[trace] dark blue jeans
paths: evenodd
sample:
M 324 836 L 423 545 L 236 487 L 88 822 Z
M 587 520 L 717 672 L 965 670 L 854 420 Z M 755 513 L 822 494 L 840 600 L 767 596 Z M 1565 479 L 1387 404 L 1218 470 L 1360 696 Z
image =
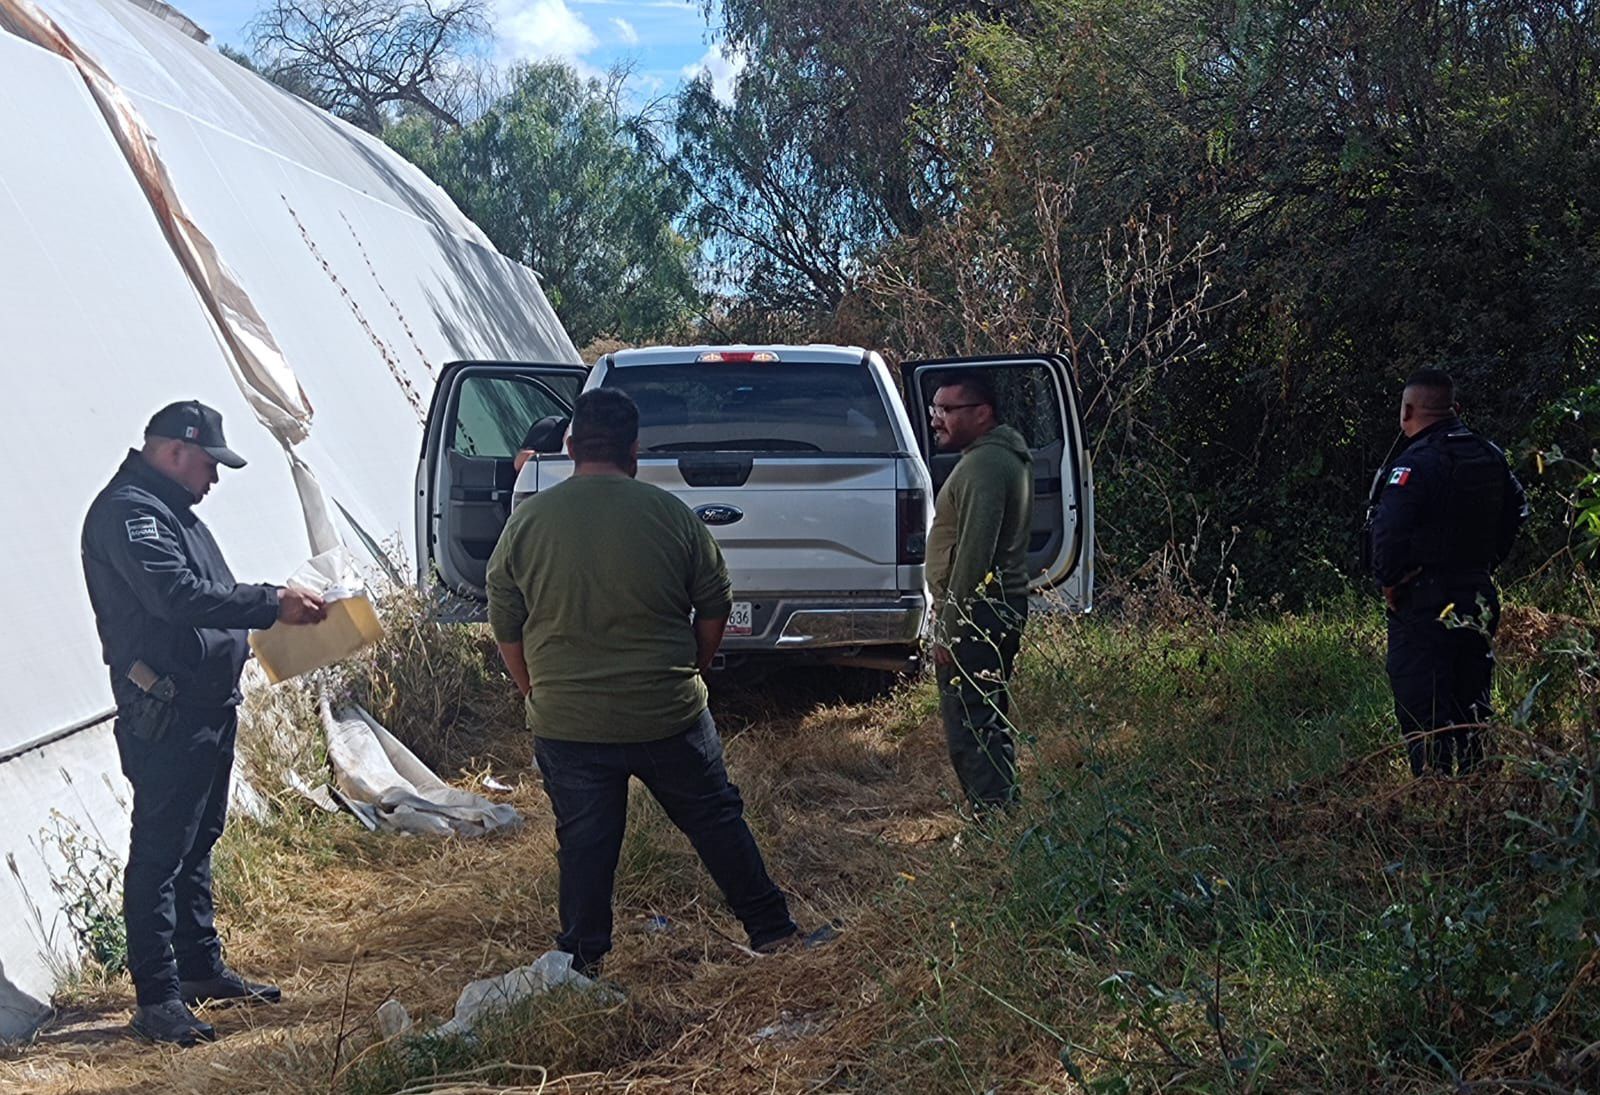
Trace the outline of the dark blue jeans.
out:
M 215 928 L 211 883 L 211 852 L 225 825 L 237 723 L 236 710 L 232 708 L 184 711 L 154 739 L 139 737 L 137 722 L 120 713 L 114 729 L 123 772 L 133 789 L 130 847 L 124 878 L 124 907 L 129 969 L 141 1006 L 179 998 L 179 980 L 208 980 L 223 970 L 220 940 Z
M 556 948 L 572 955 L 575 969 L 590 970 L 612 947 L 614 879 L 625 829 L 630 777 L 638 777 L 697 851 L 755 948 L 796 932 L 784 895 L 769 877 L 756 842 L 744 820 L 742 799 L 725 770 L 722 743 L 708 710 L 688 730 L 661 740 L 628 744 L 580 742 L 535 737 L 535 757 L 555 815 L 558 846 L 560 934 L 556 938 Z

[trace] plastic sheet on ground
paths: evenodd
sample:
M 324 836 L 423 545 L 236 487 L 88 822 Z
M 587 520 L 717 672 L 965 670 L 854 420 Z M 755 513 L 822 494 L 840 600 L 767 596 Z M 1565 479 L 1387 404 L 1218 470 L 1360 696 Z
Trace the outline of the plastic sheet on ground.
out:
M 322 783 L 312 788 L 295 770 L 289 769 L 284 772 L 283 780 L 287 787 L 325 812 L 337 814 L 340 810 L 340 805 L 327 785 Z
M 595 994 L 608 1002 L 621 1002 L 619 993 L 573 970 L 571 964 L 571 954 L 551 950 L 531 964 L 495 977 L 471 982 L 460 992 L 453 1018 L 431 1032 L 432 1036 L 470 1035 L 474 1027 L 484 1016 L 503 1011 L 522 1001 L 564 985 Z
M 389 999 L 382 1004 L 375 1014 L 375 1024 L 380 1041 L 387 1041 L 406 1036 L 412 1032 L 414 1023 L 405 1006 L 398 999 Z
M 775 1041 L 790 1041 L 806 1037 L 823 1029 L 823 1023 L 804 1015 L 798 1016 L 786 1010 L 781 1012 L 778 1021 L 762 1028 L 749 1037 L 749 1041 L 753 1044 Z
M 337 794 L 369 828 L 406 833 L 475 837 L 520 826 L 522 818 L 514 808 L 447 785 L 404 745 L 360 707 L 345 708 L 335 715 L 325 697 L 320 708 L 327 737 L 328 754 Z

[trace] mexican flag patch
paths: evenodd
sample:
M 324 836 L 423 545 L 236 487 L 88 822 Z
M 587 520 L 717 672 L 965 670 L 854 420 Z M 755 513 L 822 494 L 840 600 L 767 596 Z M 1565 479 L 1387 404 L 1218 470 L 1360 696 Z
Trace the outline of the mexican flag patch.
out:
M 1393 486 L 1403 486 L 1408 482 L 1411 472 L 1410 467 L 1394 467 L 1388 480 L 1388 485 Z

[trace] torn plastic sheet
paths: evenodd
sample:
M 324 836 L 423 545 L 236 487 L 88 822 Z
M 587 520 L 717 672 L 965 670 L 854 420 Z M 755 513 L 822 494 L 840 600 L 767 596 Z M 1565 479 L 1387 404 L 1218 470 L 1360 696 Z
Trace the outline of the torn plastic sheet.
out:
M 65 59 L 79 72 L 146 195 L 174 253 L 211 318 L 242 393 L 260 420 L 287 449 L 307 436 L 313 409 L 266 323 L 239 280 L 198 225 L 179 196 L 158 149 L 156 138 L 128 97 L 100 64 L 33 0 L 0 0 L 0 16 L 23 38 Z
M 287 787 L 325 812 L 337 814 L 340 810 L 340 804 L 326 783 L 312 787 L 293 768 L 284 772 L 284 782 Z
M 344 708 L 336 716 L 324 696 L 321 709 L 336 793 L 364 824 L 373 829 L 431 835 L 479 836 L 520 826 L 522 816 L 510 805 L 494 803 L 479 795 L 449 786 L 427 767 L 409 749 L 360 707 Z
M 288 443 L 280 436 L 291 470 L 291 475 L 300 499 L 313 558 L 307 566 L 315 566 L 319 560 L 331 557 L 344 550 L 343 541 L 335 528 L 323 489 L 309 465 L 289 448 Z M 341 564 L 347 572 L 353 572 L 353 562 L 346 553 L 341 557 Z
M 341 545 L 322 490 L 309 466 L 292 449 L 309 435 L 313 408 L 290 363 L 241 280 L 193 218 L 173 182 L 153 131 L 124 91 L 97 60 L 88 54 L 51 16 L 31 0 L 0 0 L 0 20 L 24 39 L 63 58 L 77 70 L 147 198 L 175 256 L 201 302 L 242 395 L 260 421 L 283 446 L 300 500 L 312 553 L 319 556 Z
M 375 1014 L 375 1023 L 380 1041 L 388 1041 L 408 1035 L 413 1029 L 414 1023 L 407 1009 L 399 1000 L 391 998 L 387 1000 L 380 1006 Z
M 485 1016 L 504 1011 L 526 999 L 546 993 L 560 986 L 570 986 L 577 990 L 594 993 L 597 998 L 608 1004 L 621 1002 L 622 994 L 575 971 L 572 967 L 570 953 L 549 950 L 533 963 L 495 977 L 474 981 L 464 987 L 458 999 L 452 1019 L 430 1032 L 431 1037 L 471 1036 L 474 1028 Z

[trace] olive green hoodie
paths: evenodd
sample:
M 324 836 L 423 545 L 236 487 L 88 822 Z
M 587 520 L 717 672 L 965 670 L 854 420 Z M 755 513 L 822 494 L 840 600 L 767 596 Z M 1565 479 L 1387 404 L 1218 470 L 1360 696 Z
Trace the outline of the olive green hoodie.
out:
M 1024 437 L 1013 427 L 999 426 L 967 447 L 937 496 L 936 510 L 927 548 L 927 578 L 938 608 L 940 634 L 951 634 L 967 615 L 971 602 L 987 597 L 1015 602 L 1026 597 L 1028 586 L 1026 555 L 1032 516 L 1032 458 Z

